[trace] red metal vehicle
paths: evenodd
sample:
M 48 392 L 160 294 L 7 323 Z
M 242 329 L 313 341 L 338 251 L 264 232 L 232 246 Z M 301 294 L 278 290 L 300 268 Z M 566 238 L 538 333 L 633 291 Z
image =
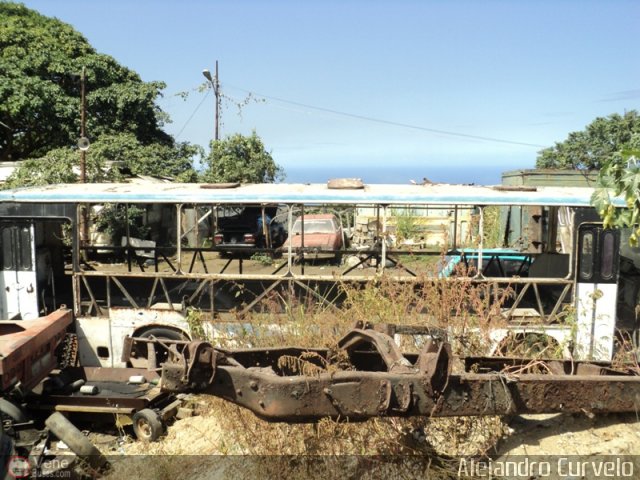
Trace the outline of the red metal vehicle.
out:
M 340 253 L 344 246 L 344 239 L 341 224 L 338 218 L 333 214 L 309 214 L 297 218 L 294 223 L 288 239 L 282 247 L 286 255 L 291 244 L 292 253 L 298 254 L 302 253 L 305 258 L 317 259 L 322 258 L 331 258 L 340 259 Z

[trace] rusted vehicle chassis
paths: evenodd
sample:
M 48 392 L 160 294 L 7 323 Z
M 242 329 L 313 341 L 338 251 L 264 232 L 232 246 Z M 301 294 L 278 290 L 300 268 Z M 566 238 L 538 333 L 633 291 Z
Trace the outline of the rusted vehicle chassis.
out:
M 144 341 L 151 349 L 166 348 L 170 351 L 169 360 L 162 365 L 161 388 L 168 391 L 199 391 L 220 397 L 247 408 L 260 417 L 270 421 L 305 422 L 327 417 L 338 419 L 361 420 L 378 416 L 466 416 L 535 413 L 578 412 L 593 413 L 638 411 L 640 404 L 640 378 L 634 368 L 614 370 L 603 364 L 562 361 L 533 362 L 529 360 L 502 358 L 477 358 L 453 359 L 449 345 L 429 340 L 419 354 L 402 354 L 389 335 L 369 329 L 354 329 L 339 342 L 337 350 L 294 348 L 220 350 L 205 342 L 162 341 L 154 339 L 127 339 L 124 359 L 135 343 Z M 452 374 L 452 364 L 459 359 L 461 374 Z M 531 373 L 535 368 L 543 368 L 545 373 Z

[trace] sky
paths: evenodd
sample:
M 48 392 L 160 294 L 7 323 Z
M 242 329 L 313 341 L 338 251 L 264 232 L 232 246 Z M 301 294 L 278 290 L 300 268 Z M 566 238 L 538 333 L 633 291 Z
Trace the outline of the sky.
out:
M 207 147 L 214 134 L 214 95 L 198 88 L 206 82 L 201 70 L 213 70 L 217 59 L 222 96 L 221 135 L 258 133 L 278 164 L 284 166 L 288 181 L 319 181 L 339 177 L 359 177 L 369 182 L 405 182 L 426 177 L 434 181 L 469 183 L 499 183 L 501 171 L 534 167 L 537 153 L 601 116 L 640 108 L 640 63 L 637 56 L 640 3 L 635 0 L 442 1 L 428 0 L 221 1 L 117 0 L 25 0 L 25 6 L 73 25 L 96 49 L 139 73 L 144 81 L 161 80 L 167 84 L 160 106 L 173 120 L 165 129 L 179 139 Z

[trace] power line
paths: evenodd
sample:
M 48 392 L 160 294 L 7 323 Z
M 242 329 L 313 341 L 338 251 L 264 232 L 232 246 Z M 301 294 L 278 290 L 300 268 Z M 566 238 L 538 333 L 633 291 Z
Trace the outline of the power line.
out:
M 438 134 L 491 142 L 539 148 L 545 148 L 545 145 L 510 140 L 462 133 L 436 129 L 406 123 L 393 121 L 357 114 L 316 106 L 282 98 L 266 95 L 229 84 L 225 84 L 228 86 L 252 95 L 266 99 L 292 105 L 324 112 L 365 121 L 422 131 Z
M 207 90 L 205 94 L 190 116 L 186 121 L 178 133 L 175 137 L 176 141 L 178 139 L 197 112 L 207 98 L 211 90 Z

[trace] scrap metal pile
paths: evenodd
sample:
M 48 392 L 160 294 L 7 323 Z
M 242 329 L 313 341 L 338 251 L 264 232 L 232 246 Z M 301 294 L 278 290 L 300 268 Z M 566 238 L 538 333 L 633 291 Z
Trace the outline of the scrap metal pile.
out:
M 77 335 L 67 332 L 73 321 L 72 312 L 63 307 L 44 317 L 32 320 L 0 321 L 0 418 L 2 425 L 0 432 L 0 448 L 2 459 L 0 463 L 0 479 L 8 472 L 15 475 L 16 468 L 32 473 L 36 477 L 51 473 L 48 468 L 59 469 L 63 465 L 77 467 L 86 474 L 98 475 L 109 468 L 105 457 L 67 417 L 83 416 L 95 421 L 99 420 L 113 423 L 114 418 L 128 418 L 133 424 L 133 431 L 140 440 L 153 441 L 163 433 L 166 420 L 174 416 L 181 402 L 168 392 L 163 392 L 155 385 L 158 375 L 154 372 L 137 368 L 76 367 L 78 347 Z M 51 447 L 55 440 L 62 440 L 76 456 L 70 460 L 62 454 L 63 460 L 52 462 Z
M 465 416 L 537 413 L 575 413 L 634 412 L 640 408 L 640 378 L 635 367 L 612 369 L 608 364 L 555 360 L 544 361 L 544 374 L 532 366 L 540 363 L 525 359 L 498 357 L 453 357 L 450 344 L 429 338 L 418 354 L 403 354 L 391 336 L 368 325 L 360 325 L 340 339 L 336 349 L 284 347 L 224 350 L 202 341 L 174 341 L 144 338 L 127 338 L 123 360 L 127 359 L 134 346 L 146 342 L 150 359 L 157 348 L 169 350 L 168 361 L 161 366 L 161 389 L 171 392 L 197 391 L 217 396 L 249 409 L 261 418 L 272 421 L 306 422 L 325 418 L 360 420 L 380 416 Z M 461 373 L 452 373 L 454 364 L 458 365 Z
M 29 455 L 34 471 L 39 471 L 52 436 L 62 440 L 96 472 L 108 469 L 108 461 L 63 414 L 119 415 L 131 418 L 136 435 L 143 441 L 152 441 L 162 435 L 165 420 L 173 416 L 180 403 L 173 394 L 180 392 L 200 392 L 217 396 L 244 407 L 268 421 L 309 422 L 328 417 L 352 421 L 381 416 L 466 416 L 535 413 L 573 413 L 636 412 L 640 406 L 640 378 L 638 366 L 562 360 L 537 360 L 500 357 L 455 357 L 448 342 L 441 340 L 447 332 L 429 332 L 419 353 L 402 353 L 393 338 L 394 330 L 390 325 L 358 325 L 341 339 L 335 348 L 278 347 L 274 348 L 220 349 L 205 341 L 185 341 L 151 338 L 126 338 L 123 353 L 124 362 L 146 350 L 149 369 L 76 367 L 77 339 L 66 332 L 72 323 L 71 311 L 61 309 L 37 320 L 0 323 L 0 413 L 3 428 L 0 434 L 0 446 L 7 445 L 9 455 Z M 87 387 L 86 382 L 91 384 L 87 395 L 76 392 L 74 385 Z M 50 416 L 41 424 L 40 412 Z M 155 365 L 156 358 L 167 359 L 160 365 Z

